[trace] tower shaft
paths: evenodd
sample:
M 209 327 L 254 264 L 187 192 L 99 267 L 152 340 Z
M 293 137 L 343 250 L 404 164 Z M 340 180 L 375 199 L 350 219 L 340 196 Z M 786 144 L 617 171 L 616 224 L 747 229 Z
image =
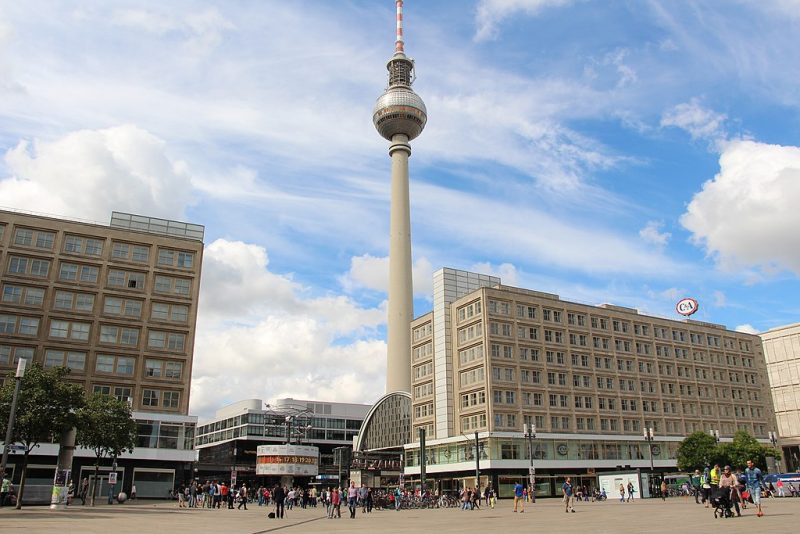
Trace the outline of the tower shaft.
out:
M 403 134 L 394 134 L 389 151 L 391 158 L 391 198 L 389 266 L 387 374 L 386 389 L 387 393 L 397 391 L 411 392 L 411 369 L 410 365 L 411 345 L 409 327 L 413 317 L 413 298 L 410 213 L 408 161 L 411 151 L 407 136 Z

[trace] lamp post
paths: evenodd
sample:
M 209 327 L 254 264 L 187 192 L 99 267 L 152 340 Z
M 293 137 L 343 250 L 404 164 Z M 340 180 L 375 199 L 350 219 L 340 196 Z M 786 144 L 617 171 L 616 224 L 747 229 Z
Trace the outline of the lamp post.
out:
M 771 431 L 768 434 L 770 442 L 773 448 L 777 448 L 778 444 L 778 437 L 777 432 Z M 780 460 L 776 458 L 776 467 L 779 473 L 781 471 L 780 466 Z
M 21 381 L 24 376 L 28 361 L 27 358 L 19 358 L 15 378 L 15 387 L 11 404 L 8 424 L 3 448 L 2 459 L 0 463 L 0 477 L 4 477 L 8 458 L 9 451 L 12 445 L 11 441 L 12 439 L 19 394 L 21 386 Z
M 653 488 L 654 470 L 653 445 L 654 438 L 655 438 L 654 430 L 651 426 L 651 428 L 644 428 L 643 433 L 644 440 L 648 443 L 649 454 L 651 470 L 650 473 L 650 484 L 649 482 L 651 497 L 654 493 Z
M 533 446 L 533 440 L 536 436 L 536 429 L 535 424 L 531 424 L 530 428 L 527 424 L 524 424 L 523 431 L 524 436 L 528 441 L 528 451 L 530 460 L 529 475 L 529 494 L 531 502 L 535 503 L 536 496 L 535 473 Z
M 109 505 L 113 504 L 114 495 L 115 491 L 117 474 L 117 459 L 114 455 L 112 462 L 112 469 L 109 475 L 109 486 L 108 503 Z

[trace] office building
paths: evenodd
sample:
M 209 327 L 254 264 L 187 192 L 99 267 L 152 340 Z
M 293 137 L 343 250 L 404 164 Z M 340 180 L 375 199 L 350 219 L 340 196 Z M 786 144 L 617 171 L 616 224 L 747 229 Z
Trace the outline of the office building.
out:
M 800 466 L 800 322 L 771 329 L 761 334 L 767 366 L 769 380 L 777 423 L 778 443 L 783 453 L 782 471 L 793 472 Z
M 81 385 L 87 393 L 102 392 L 130 402 L 139 427 L 135 452 L 119 459 L 121 487 L 127 491 L 134 482 L 141 497 L 162 497 L 190 470 L 195 457 L 192 447 L 196 418 L 188 415 L 191 375 L 203 246 L 203 226 L 124 213 L 113 212 L 109 226 L 10 211 L 0 211 L 0 370 L 4 377 L 15 368 L 18 358 L 27 358 L 46 367 L 67 366 L 70 370 L 69 380 Z M 52 484 L 58 449 L 58 443 L 35 448 L 34 468 L 28 472 L 28 487 Z M 87 476 L 95 457 L 90 451 L 77 450 L 73 467 L 74 478 Z M 17 458 L 12 454 L 9 467 L 18 481 Z M 110 467 L 102 467 L 104 481 Z
M 278 444 L 297 444 L 312 445 L 319 448 L 319 475 L 313 480 L 295 480 L 301 484 L 336 484 L 340 471 L 334 456 L 334 450 L 342 448 L 352 450 L 354 437 L 371 407 L 369 405 L 301 400 L 286 398 L 267 405 L 262 399 L 247 399 L 224 407 L 217 411 L 213 419 L 197 427 L 196 446 L 199 456 L 196 477 L 202 480 L 211 479 L 229 481 L 235 472 L 237 480 L 255 484 L 272 484 L 278 481 L 256 475 L 257 446 L 261 445 Z M 341 466 L 345 472 L 349 469 L 349 464 Z
M 523 424 L 537 429 L 532 444 L 538 495 L 555 495 L 565 474 L 573 475 L 575 483 L 595 486 L 595 474 L 603 471 L 650 470 L 651 462 L 656 471 L 675 471 L 677 445 L 694 431 L 718 431 L 722 441 L 730 440 L 737 430 L 746 430 L 764 442 L 776 426 L 760 337 L 729 330 L 723 326 L 691 320 L 675 320 L 644 315 L 634 309 L 606 304 L 595 306 L 561 300 L 557 295 L 504 286 L 499 279 L 447 268 L 434 273 L 434 309 L 412 322 L 412 441 L 405 446 L 406 476 L 420 476 L 419 429 L 424 429 L 427 438 L 426 473 L 445 489 L 475 483 L 476 455 L 481 471 L 481 488 L 490 482 L 506 497 L 513 482 L 527 477 L 530 464 L 527 440 L 523 438 Z M 643 438 L 644 429 L 652 429 L 656 439 L 648 444 Z

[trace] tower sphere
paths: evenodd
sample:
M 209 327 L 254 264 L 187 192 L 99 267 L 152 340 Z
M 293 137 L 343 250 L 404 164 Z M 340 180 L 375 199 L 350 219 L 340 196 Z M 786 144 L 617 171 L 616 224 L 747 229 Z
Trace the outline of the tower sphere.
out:
M 414 75 L 414 62 L 401 51 L 396 53 L 387 63 L 389 79 L 388 87 L 381 96 L 377 99 L 373 114 L 373 122 L 378 132 L 390 142 L 395 134 L 403 134 L 407 136 L 409 141 L 417 137 L 424 129 L 427 119 L 427 111 L 424 103 L 411 87 Z

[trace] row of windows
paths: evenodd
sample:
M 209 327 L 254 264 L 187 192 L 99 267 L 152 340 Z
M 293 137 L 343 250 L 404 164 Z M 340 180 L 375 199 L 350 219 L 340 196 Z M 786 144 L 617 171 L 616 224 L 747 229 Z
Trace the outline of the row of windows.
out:
M 56 290 L 52 309 L 90 313 L 94 310 L 95 294 Z M 41 307 L 43 303 L 45 292 L 43 288 L 4 284 L 2 290 L 2 302 L 7 303 Z M 141 318 L 143 300 L 106 296 L 103 301 L 103 314 L 137 318 Z M 188 322 L 189 307 L 187 305 L 153 302 L 151 307 L 150 319 L 184 324 Z
M 19 256 L 10 256 L 7 266 L 7 272 L 11 274 L 29 276 L 39 278 L 48 278 L 50 269 L 50 260 L 46 260 Z M 59 266 L 58 280 L 64 282 L 72 282 L 96 285 L 99 278 L 99 267 L 90 265 L 61 262 Z M 109 269 L 106 278 L 106 286 L 110 288 L 144 290 L 146 283 L 146 273 L 116 269 Z M 154 292 L 159 293 L 187 296 L 191 294 L 192 280 L 162 275 L 155 275 Z
M 48 334 L 49 338 L 86 342 L 90 339 L 92 323 L 88 322 L 51 319 Z M 0 314 L 0 334 L 28 336 L 37 336 L 40 322 L 39 318 L 4 314 Z M 99 343 L 114 344 L 135 347 L 139 342 L 140 329 L 136 328 L 110 325 L 100 325 Z M 160 349 L 181 352 L 185 350 L 187 334 L 148 329 L 147 347 L 153 349 Z
M 86 371 L 87 357 L 87 352 L 59 349 L 45 349 L 44 367 L 66 367 L 76 372 L 82 372 Z M 97 354 L 95 358 L 94 372 L 98 373 L 113 374 L 123 376 L 131 376 L 135 375 L 136 358 L 128 356 L 122 356 L 103 354 Z M 146 358 L 144 363 L 143 376 L 151 378 L 181 379 L 184 367 L 184 363 L 180 361 Z M 32 359 L 34 355 L 34 349 L 29 347 L 19 347 L 8 345 L 0 345 L 0 364 L 12 365 L 20 358 L 27 358 Z
M 750 342 L 726 338 L 721 342 L 720 336 L 690 332 L 687 337 L 687 331 L 672 329 L 659 326 L 652 326 L 653 334 L 656 338 L 667 339 L 670 335 L 674 341 L 687 342 L 698 345 L 706 345 L 710 347 L 719 347 L 724 344 L 725 348 L 735 349 L 737 345 L 743 351 L 750 352 Z M 640 336 L 646 337 L 650 336 L 651 325 L 630 322 L 602 317 L 591 316 L 589 322 L 593 329 L 612 331 L 625 334 L 630 333 Z M 511 310 L 510 302 L 489 299 L 488 304 L 489 312 L 498 315 L 511 316 Z M 516 317 L 523 319 L 537 319 L 537 306 L 516 304 Z M 543 321 L 558 323 L 562 323 L 563 312 L 542 307 L 541 312 Z M 587 315 L 575 312 L 567 312 L 567 321 L 568 325 L 587 327 Z M 462 315 L 461 311 L 466 312 L 466 307 L 458 310 L 459 320 L 464 320 L 466 313 Z
M 63 249 L 65 253 L 98 257 L 102 256 L 106 238 L 88 237 L 70 234 L 66 234 L 64 238 Z M 56 232 L 19 227 L 15 229 L 13 244 L 19 246 L 30 247 L 45 250 L 53 250 Z M 150 255 L 150 246 L 123 242 L 113 241 L 111 257 L 118 260 L 128 260 L 140 263 L 148 263 Z M 190 269 L 194 266 L 194 252 L 158 247 L 157 264 L 160 266 Z
M 648 361 L 628 359 L 616 357 L 616 370 L 633 373 L 638 366 L 639 373 L 653 374 L 656 368 L 656 363 Z M 720 353 L 711 353 L 709 359 L 709 363 L 726 364 L 730 366 L 752 368 L 754 359 L 733 355 L 725 355 L 724 360 Z M 514 359 L 516 346 L 497 343 L 491 343 L 490 351 L 492 358 Z M 459 362 L 463 366 L 483 357 L 482 350 L 482 345 L 459 350 Z M 539 348 L 518 346 L 519 361 L 541 362 L 541 352 Z M 562 351 L 545 350 L 545 359 L 548 364 L 565 365 L 568 361 L 566 353 Z M 592 356 L 571 351 L 569 359 L 573 367 L 590 367 L 592 362 Z M 699 367 L 693 371 L 698 379 L 707 379 L 710 372 L 716 380 L 726 380 L 723 374 L 730 372 L 719 370 L 712 370 Z M 598 369 L 613 369 L 615 358 L 610 356 L 593 356 L 594 367 Z M 660 373 L 672 375 L 675 368 L 672 364 L 657 364 Z M 695 353 L 695 361 L 706 363 L 706 355 Z M 755 374 L 747 375 L 751 378 L 745 380 L 753 383 Z M 676 355 L 680 354 L 681 349 L 675 348 Z M 739 381 L 735 378 L 730 378 L 731 381 Z

